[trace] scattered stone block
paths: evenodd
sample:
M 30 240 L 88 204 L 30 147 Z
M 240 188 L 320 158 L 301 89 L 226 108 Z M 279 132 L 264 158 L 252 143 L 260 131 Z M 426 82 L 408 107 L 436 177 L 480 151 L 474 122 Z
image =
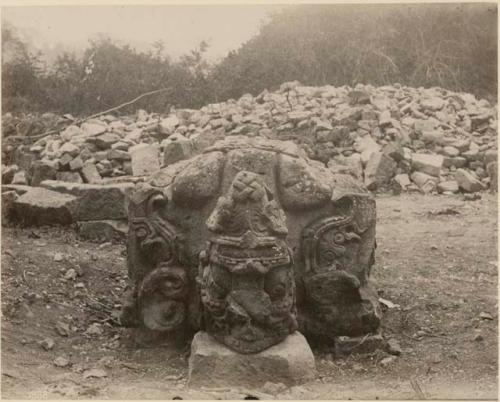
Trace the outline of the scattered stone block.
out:
M 364 174 L 365 174 L 364 178 L 365 186 L 370 190 L 375 190 L 386 184 L 388 184 L 394 176 L 397 164 L 394 160 L 387 155 L 381 152 L 373 152 L 365 168 Z
M 131 156 L 131 164 L 132 174 L 135 176 L 140 176 L 149 175 L 156 171 L 160 169 L 159 154 L 159 149 L 157 145 L 144 144 L 140 144 L 128 149 Z
M 126 151 L 120 150 L 115 148 L 110 150 L 107 155 L 107 159 L 111 161 L 112 160 L 127 161 L 131 159 L 131 155 Z
M 95 137 L 95 138 L 94 142 L 98 148 L 103 150 L 105 149 L 109 149 L 113 143 L 114 143 L 120 140 L 120 137 L 116 134 L 110 133 L 106 133 Z
M 8 166 L 2 165 L 2 184 L 11 184 L 15 174 L 19 171 L 19 167 L 16 165 L 12 165 Z
M 314 356 L 305 338 L 298 332 L 289 335 L 284 341 L 261 352 L 247 355 L 238 353 L 221 344 L 204 332 L 198 332 L 193 339 L 191 347 L 191 355 L 189 359 L 189 375 L 188 384 L 192 387 L 206 386 L 211 387 L 261 387 L 268 382 L 281 383 L 290 386 L 302 383 L 314 379 L 316 373 Z
M 111 241 L 114 240 L 125 240 L 128 232 L 128 225 L 127 220 L 97 220 L 95 221 L 83 221 L 77 222 L 77 231 L 79 236 L 84 239 L 91 240 Z
M 58 225 L 56 224 L 67 225 L 73 223 L 73 214 L 77 198 L 68 194 L 64 194 L 39 187 L 32 187 L 13 202 L 13 220 L 25 226 Z
M 74 209 L 75 220 L 80 221 L 106 220 L 127 219 L 128 196 L 134 190 L 134 184 L 130 183 L 106 184 L 107 185 L 91 184 L 82 184 L 68 183 L 60 181 L 44 181 L 40 185 L 47 189 L 58 192 L 75 196 L 78 200 Z
M 83 183 L 83 181 L 79 173 L 77 172 L 57 172 L 56 176 L 56 180 L 61 181 L 73 183 Z
M 457 181 L 459 188 L 467 192 L 473 193 L 479 191 L 484 190 L 485 186 L 471 173 L 464 169 L 457 169 L 455 173 L 455 180 Z
M 453 193 L 457 193 L 459 190 L 459 186 L 456 180 L 448 180 L 438 183 L 437 188 L 438 192 L 441 193 L 449 192 Z
M 95 164 L 91 162 L 85 162 L 82 167 L 81 174 L 85 183 L 95 184 L 100 182 L 102 178 L 101 177 L 97 169 Z
M 15 191 L 3 191 L 1 199 L 1 208 L 2 226 L 10 222 L 12 215 L 14 202 L 19 197 Z
M 35 161 L 32 165 L 30 169 L 31 183 L 29 183 L 33 186 L 39 186 L 40 183 L 45 180 L 50 180 L 55 179 L 57 171 L 53 163 L 49 163 L 44 161 L 38 160 L 40 161 Z
M 362 336 L 358 337 L 340 336 L 334 338 L 335 355 L 339 356 L 353 354 L 364 354 L 373 353 L 378 350 L 386 350 L 386 342 L 380 333 L 374 335 Z
M 493 193 L 498 191 L 498 163 L 495 161 L 489 163 L 486 168 L 487 173 L 490 179 L 490 189 Z
M 416 153 L 412 155 L 412 169 L 420 172 L 428 174 L 432 176 L 439 177 L 440 173 L 443 162 L 443 155 L 433 155 Z
M 69 167 L 71 171 L 77 171 L 82 169 L 83 165 L 83 160 L 79 157 L 81 156 L 78 156 L 72 160 L 69 164 Z
M 186 139 L 181 141 L 173 141 L 166 146 L 164 151 L 164 155 L 163 166 L 167 166 L 181 160 L 187 159 L 194 155 L 193 145 L 191 141 Z
M 439 179 L 435 177 L 419 171 L 411 173 L 411 180 L 418 186 L 420 190 L 426 194 L 431 192 L 435 190 Z
M 26 185 L 28 184 L 25 171 L 23 170 L 22 170 L 15 173 L 13 178 L 12 180 L 12 184 L 19 185 Z

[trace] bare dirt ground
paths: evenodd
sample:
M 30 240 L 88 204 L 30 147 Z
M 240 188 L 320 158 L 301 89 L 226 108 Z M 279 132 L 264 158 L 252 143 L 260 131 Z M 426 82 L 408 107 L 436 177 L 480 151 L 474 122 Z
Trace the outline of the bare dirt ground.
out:
M 431 196 L 411 195 L 378 197 L 378 249 L 372 278 L 381 297 L 398 305 L 385 311 L 383 329 L 386 336 L 397 338 L 403 350 L 402 355 L 385 365 L 380 362 L 389 355 L 384 352 L 335 359 L 325 350 L 315 350 L 319 377 L 316 381 L 274 393 L 266 388 L 256 391 L 220 389 L 191 390 L 186 387 L 188 346 L 139 349 L 131 344 L 127 331 L 116 324 L 121 295 L 126 286 L 125 253 L 123 244 L 97 244 L 78 240 L 72 231 L 58 228 L 17 229 L 4 227 L 2 235 L 2 398 L 122 399 L 241 399 L 250 394 L 265 399 L 449 399 L 498 399 L 497 198 L 484 193 L 481 200 L 465 202 L 460 196 Z M 50 337 L 56 345 L 46 351 L 39 342 Z

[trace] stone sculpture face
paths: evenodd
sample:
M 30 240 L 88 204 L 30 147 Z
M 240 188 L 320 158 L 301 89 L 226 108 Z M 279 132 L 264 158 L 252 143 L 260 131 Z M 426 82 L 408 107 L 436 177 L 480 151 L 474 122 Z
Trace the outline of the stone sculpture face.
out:
M 294 285 L 292 256 L 284 239 L 287 232 L 285 214 L 274 201 L 269 199 L 269 191 L 257 174 L 243 170 L 235 176 L 227 195 L 221 197 L 207 222 L 207 226 L 213 234 L 208 244 L 208 248 L 201 253 L 200 270 L 201 299 L 203 303 L 206 330 L 221 342 L 241 353 L 256 353 L 278 343 L 297 328 L 294 301 Z
M 332 340 L 337 336 L 357 336 L 376 332 L 380 324 L 376 295 L 368 282 L 375 246 L 375 201 L 369 192 L 351 178 L 331 172 L 319 163 L 308 160 L 294 144 L 270 140 L 230 137 L 191 159 L 170 165 L 148 180 L 131 198 L 129 208 L 128 267 L 134 287 L 124 304 L 122 323 L 156 334 L 175 334 L 188 338 L 194 331 L 205 330 L 222 343 L 240 353 L 257 353 L 279 342 L 298 328 L 302 333 Z

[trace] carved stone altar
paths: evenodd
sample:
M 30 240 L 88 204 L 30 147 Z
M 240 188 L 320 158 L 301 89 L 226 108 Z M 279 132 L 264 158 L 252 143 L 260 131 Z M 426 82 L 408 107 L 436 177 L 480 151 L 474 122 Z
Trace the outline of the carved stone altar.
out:
M 203 330 L 230 349 L 243 354 L 258 353 L 281 342 L 297 329 L 305 335 L 331 341 L 337 336 L 359 336 L 377 332 L 381 320 L 376 297 L 367 280 L 374 260 L 376 209 L 372 195 L 350 176 L 334 174 L 321 163 L 309 160 L 294 143 L 243 137 L 229 137 L 208 148 L 202 154 L 166 167 L 154 174 L 131 197 L 129 209 L 128 269 L 135 286 L 124 305 L 122 323 L 159 338 L 165 336 L 192 337 L 195 331 Z

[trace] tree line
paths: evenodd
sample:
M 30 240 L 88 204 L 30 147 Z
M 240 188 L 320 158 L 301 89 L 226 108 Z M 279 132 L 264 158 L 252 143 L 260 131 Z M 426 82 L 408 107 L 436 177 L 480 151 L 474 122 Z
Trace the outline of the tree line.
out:
M 162 42 L 155 42 L 149 51 L 140 51 L 105 37 L 89 41 L 82 58 L 68 52 L 61 53 L 52 65 L 47 66 L 42 63 L 42 54 L 31 51 L 29 44 L 21 40 L 13 26 L 2 24 L 2 84 L 3 112 L 51 112 L 81 115 L 98 112 L 127 101 L 143 93 L 162 88 L 169 88 L 164 92 L 142 99 L 133 108 L 141 107 L 149 111 L 166 112 L 172 107 L 199 107 L 205 104 L 239 97 L 246 93 L 257 94 L 265 89 L 274 90 L 283 82 L 297 80 L 306 85 L 354 85 L 361 83 L 384 85 L 396 83 L 418 87 L 440 86 L 451 90 L 468 92 L 496 101 L 497 87 L 497 8 L 495 3 L 468 4 L 305 5 L 289 7 L 273 14 L 256 35 L 217 63 L 209 63 L 205 56 L 208 44 L 204 42 L 175 61 L 165 54 Z

